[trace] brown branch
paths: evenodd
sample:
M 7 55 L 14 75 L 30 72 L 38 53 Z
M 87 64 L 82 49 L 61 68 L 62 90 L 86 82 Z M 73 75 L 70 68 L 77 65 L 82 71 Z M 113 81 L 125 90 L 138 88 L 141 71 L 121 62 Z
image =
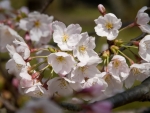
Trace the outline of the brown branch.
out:
M 113 108 L 116 108 L 127 104 L 132 102 L 139 101 L 150 101 L 150 77 L 145 80 L 139 85 L 135 87 L 125 91 L 121 93 L 115 95 L 109 98 L 99 101 L 96 102 L 109 101 L 111 104 L 112 102 Z M 68 103 L 60 103 L 60 107 L 61 106 L 66 109 L 73 111 L 80 111 L 84 109 L 79 105 L 72 104 Z M 90 105 L 94 104 L 93 102 L 92 104 L 88 104 Z
M 47 0 L 47 1 L 43 7 L 40 12 L 43 13 L 45 12 L 48 7 L 53 1 L 54 0 Z

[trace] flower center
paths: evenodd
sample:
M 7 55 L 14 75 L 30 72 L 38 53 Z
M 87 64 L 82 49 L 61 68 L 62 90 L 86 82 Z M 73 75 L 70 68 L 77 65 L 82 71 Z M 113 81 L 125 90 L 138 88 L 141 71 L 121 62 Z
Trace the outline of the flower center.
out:
M 60 56 L 58 56 L 57 59 L 58 62 L 63 62 L 65 60 L 64 57 Z
M 63 43 L 64 42 L 68 42 L 67 41 L 69 37 L 68 35 L 64 34 L 62 38 Z
M 88 67 L 86 66 L 82 66 L 84 67 L 79 67 L 79 69 L 82 73 L 86 73 L 85 72 Z
M 108 30 L 113 29 L 113 24 L 109 22 L 107 22 L 105 26 Z
M 38 94 L 36 95 L 43 96 L 43 93 L 40 91 L 39 91 L 35 93 Z
M 150 49 L 150 41 L 144 41 L 145 47 L 148 49 Z
M 141 72 L 138 68 L 134 67 L 131 69 L 131 73 L 132 71 L 133 75 L 137 75 L 141 73 Z
M 61 87 L 59 88 L 63 88 L 67 89 L 67 82 L 63 79 L 61 79 L 60 82 L 59 86 Z
M 111 78 L 111 75 L 110 74 L 106 74 L 105 78 L 103 79 L 108 83 L 109 83 Z
M 115 68 L 119 68 L 119 67 L 121 63 L 122 62 L 117 59 L 115 59 L 115 61 L 114 59 L 112 63 Z
M 39 28 L 41 25 L 40 21 L 38 20 L 34 22 L 34 27 L 35 27 Z
M 81 45 L 80 47 L 79 45 L 79 50 L 80 52 L 84 52 L 86 49 L 87 48 L 83 45 Z

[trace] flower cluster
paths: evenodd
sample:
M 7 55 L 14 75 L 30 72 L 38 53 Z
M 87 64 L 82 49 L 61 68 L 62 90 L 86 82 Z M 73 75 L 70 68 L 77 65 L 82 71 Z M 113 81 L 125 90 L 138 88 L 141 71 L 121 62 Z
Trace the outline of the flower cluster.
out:
M 8 71 L 8 73 L 14 75 L 17 79 L 19 83 L 18 88 L 21 94 L 29 95 L 30 96 L 40 98 L 47 98 L 52 97 L 57 98 L 70 96 L 75 97 L 81 101 L 82 100 L 92 102 L 104 99 L 104 98 L 112 96 L 125 90 L 125 87 L 128 88 L 132 87 L 135 81 L 135 80 L 142 81 L 147 78 L 150 74 L 150 35 L 146 35 L 143 39 L 138 42 L 138 47 L 132 46 L 130 47 L 138 48 L 139 57 L 144 60 L 144 63 L 135 62 L 121 51 L 118 49 L 123 46 L 123 47 L 129 48 L 123 44 L 123 41 L 116 39 L 119 33 L 119 29 L 121 28 L 122 24 L 121 19 L 118 19 L 114 14 L 110 13 L 106 13 L 105 7 L 103 5 L 99 5 L 99 10 L 102 15 L 95 19 L 96 26 L 95 31 L 98 36 L 103 36 L 107 37 L 108 42 L 111 42 L 106 50 L 102 52 L 102 55 L 100 55 L 96 52 L 94 50 L 96 46 L 95 41 L 95 37 L 89 36 L 87 32 L 82 32 L 82 27 L 78 24 L 71 24 L 67 26 L 62 22 L 58 21 L 53 21 L 53 16 L 49 16 L 38 12 L 32 12 L 27 15 L 23 17 L 18 21 L 19 29 L 23 30 L 25 34 L 23 39 L 15 30 L 8 26 L 4 24 L 0 24 L 0 41 L 0 51 L 5 53 L 7 49 L 11 58 L 6 64 L 6 68 Z M 143 7 L 143 8 L 139 10 L 134 23 L 127 27 L 137 26 L 144 32 L 149 33 L 149 26 L 147 23 L 149 22 L 150 18 L 144 11 L 148 9 L 147 7 Z M 38 103 L 41 108 L 36 106 L 32 103 L 28 110 L 30 113 L 32 109 L 33 110 L 43 110 L 42 106 L 46 107 L 47 105 L 47 110 L 53 106 L 53 103 L 49 103 L 46 101 L 42 101 Z M 51 46 L 49 42 L 52 38 L 55 44 L 56 43 L 58 47 Z M 86 91 L 87 94 L 81 98 L 80 94 Z M 48 77 L 45 77 L 44 72 L 48 69 Z M 37 59 L 34 65 L 30 62 L 34 59 Z M 58 108 L 55 110 L 59 113 L 63 112 Z M 90 108 L 91 111 L 95 108 Z M 128 59 L 129 63 L 126 63 Z M 17 112 L 22 113 L 22 111 Z M 102 64 L 103 66 L 99 65 Z M 93 93 L 89 92 L 92 91 Z

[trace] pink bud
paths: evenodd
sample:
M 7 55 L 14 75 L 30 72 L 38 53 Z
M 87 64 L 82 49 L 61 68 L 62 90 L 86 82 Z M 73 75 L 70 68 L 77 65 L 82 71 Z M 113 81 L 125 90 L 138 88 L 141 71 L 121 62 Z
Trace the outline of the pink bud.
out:
M 106 11 L 105 7 L 101 4 L 99 4 L 98 7 L 98 9 L 103 16 L 105 15 Z
M 17 78 L 13 78 L 12 82 L 13 86 L 15 86 L 17 88 L 19 84 L 19 80 Z
M 25 34 L 25 40 L 27 40 L 27 41 L 31 39 L 28 32 Z

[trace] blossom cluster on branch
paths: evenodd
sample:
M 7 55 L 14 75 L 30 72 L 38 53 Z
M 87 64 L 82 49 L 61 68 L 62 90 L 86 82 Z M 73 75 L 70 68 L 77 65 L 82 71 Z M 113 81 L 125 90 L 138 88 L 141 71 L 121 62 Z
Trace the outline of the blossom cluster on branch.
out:
M 66 101 L 83 105 L 83 109 L 85 109 L 89 112 L 96 113 L 100 112 L 107 113 L 111 113 L 111 104 L 107 102 L 96 103 L 91 106 L 86 106 L 86 102 L 90 103 L 110 97 L 118 93 L 125 91 L 125 88 L 131 88 L 136 80 L 142 81 L 150 76 L 150 35 L 146 35 L 141 41 L 133 41 L 133 46 L 125 46 L 123 39 L 116 39 L 119 33 L 125 29 L 135 26 L 140 28 L 142 32 L 150 33 L 150 28 L 149 24 L 150 16 L 145 12 L 149 8 L 145 6 L 139 10 L 134 22 L 123 29 L 121 19 L 119 19 L 112 13 L 106 13 L 106 10 L 104 6 L 100 4 L 98 8 L 101 14 L 98 18 L 94 20 L 96 24 L 95 28 L 94 28 L 97 35 L 102 37 L 106 37 L 108 42 L 109 48 L 100 55 L 93 50 L 96 46 L 95 41 L 95 37 L 89 36 L 87 32 L 82 32 L 82 27 L 78 24 L 71 24 L 67 26 L 61 21 L 54 20 L 54 16 L 49 16 L 36 11 L 28 13 L 18 12 L 14 18 L 15 24 L 13 22 L 7 23 L 12 20 L 6 19 L 8 21 L 1 21 L 0 26 L 0 52 L 4 52 L 8 51 L 10 58 L 6 64 L 6 68 L 9 74 L 13 74 L 18 82 L 17 86 L 20 93 L 33 97 L 40 98 L 45 98 L 36 102 L 29 102 L 22 110 L 16 111 L 19 113 L 29 112 L 34 113 L 37 111 L 46 113 L 55 112 L 59 113 L 63 112 L 61 108 L 57 107 L 54 103 L 49 100 L 52 98 L 56 101 Z M 137 55 L 140 60 L 135 62 L 121 51 L 119 49 L 120 47 L 124 47 L 128 49 L 133 48 L 139 50 Z M 48 43 L 52 40 L 57 44 L 56 48 Z M 21 36 L 16 30 L 24 31 L 25 35 Z M 35 63 L 30 63 L 35 59 L 36 59 Z M 48 71 L 47 75 L 45 77 L 45 71 Z M 102 67 L 98 64 L 104 65 Z

